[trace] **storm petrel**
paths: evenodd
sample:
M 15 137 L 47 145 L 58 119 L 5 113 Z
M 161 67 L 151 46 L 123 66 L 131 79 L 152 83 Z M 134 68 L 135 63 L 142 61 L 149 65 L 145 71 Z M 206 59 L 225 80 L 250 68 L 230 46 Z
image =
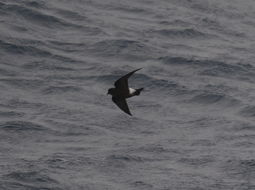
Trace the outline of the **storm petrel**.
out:
M 127 104 L 126 99 L 131 97 L 140 95 L 140 92 L 144 89 L 142 88 L 137 89 L 129 88 L 128 82 L 128 78 L 134 73 L 143 68 L 139 68 L 123 76 L 117 80 L 114 84 L 115 88 L 112 88 L 108 89 L 108 94 L 112 95 L 112 100 L 121 110 L 130 115 L 132 115 Z

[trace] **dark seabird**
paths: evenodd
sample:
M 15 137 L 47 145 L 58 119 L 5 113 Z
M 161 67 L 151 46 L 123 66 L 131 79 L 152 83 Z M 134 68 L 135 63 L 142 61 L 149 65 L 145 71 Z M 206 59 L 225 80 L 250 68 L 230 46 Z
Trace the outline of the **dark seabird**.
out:
M 131 97 L 140 95 L 140 92 L 144 89 L 142 88 L 137 89 L 129 88 L 128 83 L 128 78 L 134 73 L 143 68 L 139 68 L 125 75 L 120 78 L 114 83 L 115 87 L 116 88 L 112 88 L 108 89 L 108 94 L 112 95 L 112 101 L 122 110 L 126 113 L 130 115 L 132 115 L 129 109 L 126 99 Z

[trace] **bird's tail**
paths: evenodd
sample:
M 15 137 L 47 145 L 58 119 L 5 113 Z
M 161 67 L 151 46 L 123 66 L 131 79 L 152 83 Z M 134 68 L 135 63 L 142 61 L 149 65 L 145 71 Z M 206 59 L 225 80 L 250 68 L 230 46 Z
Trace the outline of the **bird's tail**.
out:
M 138 88 L 140 89 L 136 89 L 135 95 L 138 95 L 136 96 L 140 95 L 141 91 L 145 88 Z

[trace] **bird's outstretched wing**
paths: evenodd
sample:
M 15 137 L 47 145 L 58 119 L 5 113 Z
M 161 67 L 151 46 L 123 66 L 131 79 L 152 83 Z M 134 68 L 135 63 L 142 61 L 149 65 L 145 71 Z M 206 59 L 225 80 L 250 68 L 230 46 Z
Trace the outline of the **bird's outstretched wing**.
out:
M 113 97 L 112 96 L 112 100 L 121 110 L 130 115 L 132 115 L 130 111 L 127 103 L 125 98 Z
M 138 68 L 140 69 L 137 69 L 123 76 L 117 80 L 114 84 L 116 88 L 122 90 L 124 94 L 125 93 L 129 93 L 128 79 L 132 74 L 141 69 L 143 68 Z

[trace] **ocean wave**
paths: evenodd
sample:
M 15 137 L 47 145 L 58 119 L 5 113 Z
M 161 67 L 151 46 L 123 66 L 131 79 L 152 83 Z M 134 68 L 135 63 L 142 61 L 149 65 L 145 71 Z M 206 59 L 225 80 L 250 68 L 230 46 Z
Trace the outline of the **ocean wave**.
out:
M 23 2 L 25 6 L 31 7 L 39 9 L 43 9 L 47 8 L 46 3 L 45 4 L 44 0 L 35 0 L 37 1 L 33 0 L 28 0 L 30 1 L 23 1 L 22 4 Z
M 147 14 L 151 14 L 153 13 L 148 10 L 149 9 L 145 9 L 141 7 L 132 5 L 133 4 L 125 3 L 125 4 L 119 1 L 118 3 L 104 3 L 100 2 L 100 3 L 95 2 L 91 2 L 92 5 L 98 8 L 103 10 L 103 11 L 107 10 L 108 11 L 117 11 L 123 13 L 124 13 L 139 14 L 139 15 L 142 14 L 142 15 Z M 149 3 L 151 2 L 146 2 Z
M 43 126 L 32 122 L 24 121 L 7 121 L 9 122 L 4 122 L 0 124 L 0 129 L 4 130 L 13 131 L 42 131 L 47 130 L 47 128 Z
M 0 117 L 3 118 L 3 117 L 6 118 L 16 118 L 19 117 L 17 118 L 22 117 L 26 114 L 22 112 L 10 111 L 2 111 L 1 109 L 0 113 Z
M 83 21 L 87 19 L 88 18 L 82 15 L 77 12 L 72 11 L 68 10 L 61 9 L 57 9 L 56 12 L 60 15 L 66 18 L 67 19 L 71 19 L 77 21 Z
M 96 125 L 87 124 L 87 125 L 78 124 L 62 121 L 62 122 L 57 120 L 51 119 L 47 119 L 46 123 L 47 123 L 50 125 L 55 127 L 56 128 L 60 129 L 59 134 L 65 136 L 85 136 L 83 135 L 90 136 L 95 136 L 100 135 L 98 136 L 105 134 L 104 129 Z M 76 148 L 78 147 L 68 147 L 68 149 L 76 149 L 77 151 L 79 150 L 83 151 L 81 150 L 87 149 L 83 147 Z M 71 111 L 70 110 L 62 111 L 62 110 L 60 111 L 64 114 L 69 115 Z M 77 111 L 76 112 L 73 117 L 75 117 L 75 115 L 81 115 L 85 112 L 81 112 Z M 86 117 L 85 115 L 84 117 Z
M 82 91 L 81 90 L 81 88 L 74 86 L 52 86 L 48 87 L 42 90 L 43 94 L 61 94 L 71 92 L 71 93 L 76 92 Z
M 20 43 L 16 42 L 8 42 L 1 40 L 0 41 L 0 47 L 2 50 L 12 54 L 20 54 L 24 55 L 24 54 L 36 56 L 44 56 L 42 57 L 49 56 L 47 57 L 53 56 L 52 53 L 49 52 L 40 48 L 30 45 L 21 45 Z
M 200 146 L 211 147 L 216 145 L 216 142 L 206 139 L 199 139 L 197 140 L 196 140 L 190 145 L 195 146 Z
M 13 13 L 20 16 L 36 25 L 43 26 L 48 28 L 71 27 L 77 28 L 81 28 L 83 27 L 66 21 L 62 19 L 52 15 L 45 14 L 41 12 L 38 10 L 26 7 L 21 5 L 13 4 L 6 4 L 0 8 L 2 9 L 0 10 L 4 11 L 9 14 L 12 13 Z
M 135 188 L 147 190 L 153 189 L 153 185 L 152 185 L 149 183 L 148 183 L 141 181 L 136 181 L 131 184 L 135 187 Z
M 158 34 L 162 36 L 174 38 L 195 38 L 208 36 L 209 35 L 192 28 L 188 28 L 186 29 L 164 29 L 152 31 L 150 32 L 153 33 Z
M 54 71 L 72 71 L 76 70 L 70 65 L 71 66 L 63 66 L 59 64 L 55 63 L 57 62 L 53 63 L 42 61 L 38 61 L 40 62 L 34 61 L 36 62 L 31 62 L 23 64 L 23 66 L 22 67 L 27 70 L 31 70 L 35 71 L 38 70 L 43 71 L 41 70 Z M 1 70 L 0 72 L 1 74 Z
M 26 182 L 31 182 L 48 183 L 57 183 L 57 181 L 51 178 L 46 175 L 44 175 L 39 172 L 31 171 L 33 172 L 13 172 L 9 174 L 8 173 L 5 177 L 11 178 L 19 181 Z
M 251 123 L 237 123 L 233 126 L 234 130 L 234 131 L 238 132 L 243 131 L 255 131 L 255 126 Z
M 15 78 L 2 78 L 4 79 L 0 79 L 0 82 L 7 84 L 10 86 L 13 86 L 19 88 L 25 89 L 29 89 L 32 90 L 30 89 L 41 88 L 44 84 L 45 82 L 43 80 L 39 79 L 31 79 Z
M 88 47 L 87 51 L 88 50 L 93 53 L 102 55 L 103 56 L 109 56 L 118 57 L 123 56 L 128 59 L 134 58 L 141 59 L 148 58 L 152 58 L 154 54 L 158 51 L 154 48 L 150 47 L 147 45 L 138 41 L 121 39 L 114 39 L 112 40 L 105 40 L 95 43 Z
M 52 41 L 48 41 L 50 47 L 52 48 L 66 52 L 77 52 L 77 51 L 79 52 L 84 50 L 85 46 L 85 44 L 81 43 L 73 43 L 62 41 L 56 41 L 50 40 Z M 92 33 L 94 32 L 92 31 L 91 31 Z
M 215 159 L 211 157 L 207 156 L 202 156 L 198 158 L 182 158 L 179 160 L 177 160 L 183 164 L 186 164 L 192 167 L 204 167 L 209 165 L 215 162 Z
M 39 171 L 14 171 L 16 172 L 12 172 L 3 176 L 4 181 L 0 184 L 4 187 L 6 186 L 9 190 L 11 186 L 13 189 L 26 190 L 30 190 L 49 189 L 60 190 L 63 188 L 59 188 L 59 182 L 56 180 L 50 177 L 50 176 Z
M 128 167 L 129 164 L 142 163 L 145 161 L 144 158 L 143 158 L 139 156 L 125 155 L 127 154 L 123 155 L 118 154 L 118 155 L 113 154 L 113 155 L 106 156 L 101 162 L 100 167 L 103 170 L 109 170 L 120 169 L 120 168 L 124 170 Z
M 164 57 L 159 57 L 158 60 L 163 63 L 167 65 L 178 65 L 182 66 L 180 65 L 197 66 L 195 65 L 200 66 L 202 66 L 207 65 L 205 66 L 214 65 L 215 62 L 211 61 L 213 62 L 209 62 L 208 61 L 209 65 L 205 62 L 200 61 L 202 60 L 197 60 L 193 58 L 180 57 L 166 56 L 162 56 Z
M 242 77 L 238 79 L 244 79 L 246 78 L 242 76 L 248 75 L 251 76 L 255 73 L 255 71 L 254 67 L 250 66 L 251 65 L 234 64 L 218 63 L 214 63 L 216 64 L 211 67 L 213 68 L 207 69 L 206 69 L 200 72 L 200 74 L 204 75 L 215 76 L 224 76 L 229 75 L 227 76 L 235 75 L 240 76 Z
M 123 5 L 123 4 L 116 5 L 116 3 L 114 7 L 114 5 L 108 6 L 107 6 L 109 10 L 113 10 L 117 11 L 130 13 L 133 14 L 145 15 L 146 14 L 150 14 L 153 12 L 150 12 L 150 11 L 143 8 L 140 8 L 136 6 L 132 6 L 127 4 Z
M 234 159 L 230 160 L 227 160 L 223 166 L 224 173 L 225 173 L 229 176 L 230 176 L 234 178 L 246 178 L 254 175 L 255 167 L 255 159 Z
M 79 62 L 77 60 L 62 54 L 53 52 L 50 48 L 46 47 L 44 43 L 43 45 L 42 42 L 38 41 L 34 41 L 26 40 L 23 42 L 25 40 L 20 39 L 16 40 L 17 41 L 12 40 L 6 41 L 0 40 L 0 49 L 3 51 L 12 55 L 27 56 L 31 56 L 41 58 L 41 57 L 50 59 L 57 60 L 64 62 L 75 63 Z M 64 52 L 63 48 L 57 48 L 63 50 Z M 67 51 L 69 50 L 64 50 Z M 25 63 L 28 64 L 30 63 Z
M 196 95 L 189 101 L 193 103 L 208 104 L 213 104 L 217 103 L 222 106 L 231 106 L 231 107 L 239 104 L 240 101 L 232 97 L 228 96 L 224 94 L 216 94 L 208 92 L 209 93 L 202 93 L 198 95 Z
M 28 184 L 21 182 L 16 182 L 14 179 L 13 183 L 11 180 L 6 180 L 8 181 L 0 181 L 0 188 L 5 190 L 9 189 L 7 190 L 63 190 L 63 188 L 57 187 L 53 187 L 53 185 L 52 184 L 48 185 L 47 184 L 43 185 L 33 184 Z
M 253 76 L 255 72 L 255 68 L 250 64 L 232 63 L 226 63 L 221 61 L 213 60 L 207 60 L 191 58 L 181 57 L 176 57 L 167 56 L 163 57 L 159 57 L 158 60 L 163 63 L 167 65 L 187 66 L 198 70 L 200 75 L 219 76 L 224 76 L 233 77 L 233 75 L 243 77 L 245 75 Z
M 5 6 L 5 4 L 1 2 L 0 3 L 0 15 L 5 16 L 6 16 L 6 13 L 1 7 Z
M 106 158 L 107 160 L 112 161 L 117 161 L 132 162 L 142 162 L 146 161 L 141 157 L 140 156 L 126 155 L 117 155 L 113 154 L 115 155 L 111 155 Z
M 243 108 L 240 112 L 241 115 L 245 117 L 255 117 L 255 106 L 250 106 L 252 105 L 248 106 L 247 106 Z
M 71 153 L 70 153 L 72 149 L 71 147 L 68 147 L 65 149 L 69 151 L 69 153 L 55 153 L 51 155 L 44 156 L 39 159 L 40 162 L 44 163 L 51 168 L 58 169 L 72 169 L 76 168 L 78 169 L 82 166 L 80 165 L 87 166 L 96 166 L 97 164 L 97 160 L 93 159 L 92 157 L 88 157 L 84 155 L 82 155 L 87 149 L 83 146 L 84 147 L 80 147 L 80 149 L 77 148 L 77 150 L 81 152 L 81 155 L 78 156 Z
M 3 76 L 8 76 L 8 77 L 12 76 L 12 77 L 17 75 L 17 72 L 13 71 L 9 69 L 0 68 L 0 75 Z
M 154 153 L 158 154 L 157 155 L 165 153 L 173 153 L 175 152 L 171 150 L 166 148 L 163 146 L 159 144 L 149 144 L 144 146 L 138 147 L 136 151 L 139 152 Z
M 164 57 L 159 57 L 158 60 L 160 60 L 162 63 L 172 65 L 172 64 L 177 65 L 197 66 L 204 67 L 212 67 L 216 66 L 220 67 L 225 68 L 225 70 L 232 73 L 233 71 L 240 70 L 250 69 L 251 67 L 251 65 L 233 65 L 225 63 L 220 61 L 214 60 L 206 60 L 193 58 L 181 57 L 176 57 L 166 56 Z
M 43 108 L 47 107 L 47 105 L 42 103 L 39 103 L 32 101 L 25 100 L 17 98 L 12 98 L 10 99 L 6 102 L 2 106 L 9 108 L 21 108 L 30 109 L 39 108 Z

